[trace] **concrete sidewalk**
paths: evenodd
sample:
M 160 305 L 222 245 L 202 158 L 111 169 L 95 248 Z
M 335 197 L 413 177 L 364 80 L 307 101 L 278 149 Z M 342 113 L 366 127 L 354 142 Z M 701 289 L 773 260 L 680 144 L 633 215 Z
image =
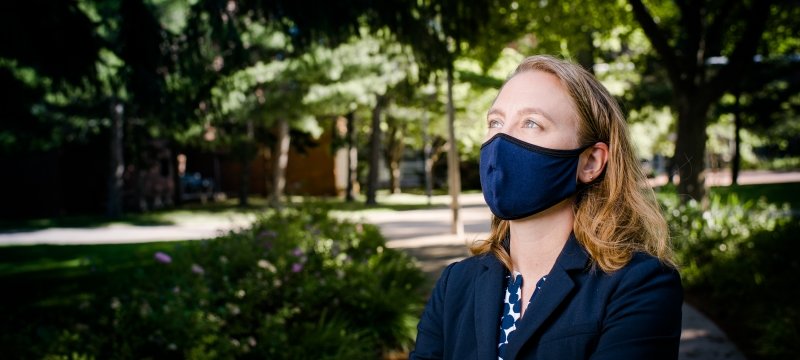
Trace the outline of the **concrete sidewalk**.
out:
M 196 240 L 207 239 L 217 237 L 227 232 L 250 226 L 257 216 L 251 214 L 237 214 L 229 216 L 221 217 L 217 215 L 194 216 L 189 220 L 178 221 L 174 224 L 166 225 L 141 226 L 124 224 L 119 224 L 90 228 L 52 228 L 40 230 L 29 230 L 6 232 L 0 232 L 0 246 L 31 245 L 72 245 L 115 244 Z

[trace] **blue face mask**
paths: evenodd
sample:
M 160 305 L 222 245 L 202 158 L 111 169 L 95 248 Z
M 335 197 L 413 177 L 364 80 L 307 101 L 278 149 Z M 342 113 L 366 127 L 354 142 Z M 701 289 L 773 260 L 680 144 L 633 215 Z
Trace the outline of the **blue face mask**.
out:
M 579 156 L 587 147 L 570 150 L 557 150 L 540 147 L 502 133 L 494 136 L 481 146 L 480 161 L 480 180 L 484 197 L 493 214 L 502 220 L 516 220 L 536 214 L 555 205 L 578 192 L 585 185 L 577 183 L 577 171 Z

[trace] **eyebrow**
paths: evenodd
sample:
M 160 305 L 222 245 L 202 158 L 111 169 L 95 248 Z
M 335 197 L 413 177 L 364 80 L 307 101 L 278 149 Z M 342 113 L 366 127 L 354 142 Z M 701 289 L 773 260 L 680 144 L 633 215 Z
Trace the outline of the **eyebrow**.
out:
M 551 122 L 554 122 L 553 118 L 546 112 L 540 108 L 536 107 L 527 107 L 520 109 L 517 113 L 518 115 L 525 114 L 538 114 L 543 116 Z M 505 118 L 505 113 L 501 110 L 496 108 L 492 108 L 487 112 L 487 117 L 494 114 L 498 115 Z
M 487 116 L 487 118 L 491 115 L 495 114 L 501 116 L 501 117 L 505 117 L 505 113 L 503 111 L 496 108 L 492 108 L 488 111 Z

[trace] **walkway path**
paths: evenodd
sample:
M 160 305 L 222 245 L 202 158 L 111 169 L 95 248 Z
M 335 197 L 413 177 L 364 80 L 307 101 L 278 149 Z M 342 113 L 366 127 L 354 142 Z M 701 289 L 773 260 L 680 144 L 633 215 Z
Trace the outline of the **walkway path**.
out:
M 136 243 L 193 240 L 198 240 L 216 237 L 231 230 L 249 226 L 254 220 L 256 216 L 249 214 L 233 214 L 229 216 L 211 215 L 194 215 L 188 220 L 181 220 L 169 225 L 152 225 L 142 226 L 122 224 L 90 228 L 52 228 L 30 231 L 0 232 L 0 246 L 17 245 L 35 245 L 39 244 L 62 245 L 107 244 Z

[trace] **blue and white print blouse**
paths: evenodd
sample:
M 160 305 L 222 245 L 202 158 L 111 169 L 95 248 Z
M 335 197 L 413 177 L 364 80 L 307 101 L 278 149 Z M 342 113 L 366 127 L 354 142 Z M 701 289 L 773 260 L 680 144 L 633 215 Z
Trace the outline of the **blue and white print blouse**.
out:
M 503 311 L 501 315 L 499 340 L 498 349 L 498 360 L 503 360 L 504 350 L 508 342 L 508 338 L 516 328 L 516 324 L 520 317 L 523 301 L 521 298 L 521 293 L 523 281 L 522 274 L 515 271 L 513 275 L 507 275 L 507 281 Z M 544 282 L 548 279 L 546 275 L 538 281 L 533 293 L 528 303 L 533 300 L 533 298 L 539 291 Z

